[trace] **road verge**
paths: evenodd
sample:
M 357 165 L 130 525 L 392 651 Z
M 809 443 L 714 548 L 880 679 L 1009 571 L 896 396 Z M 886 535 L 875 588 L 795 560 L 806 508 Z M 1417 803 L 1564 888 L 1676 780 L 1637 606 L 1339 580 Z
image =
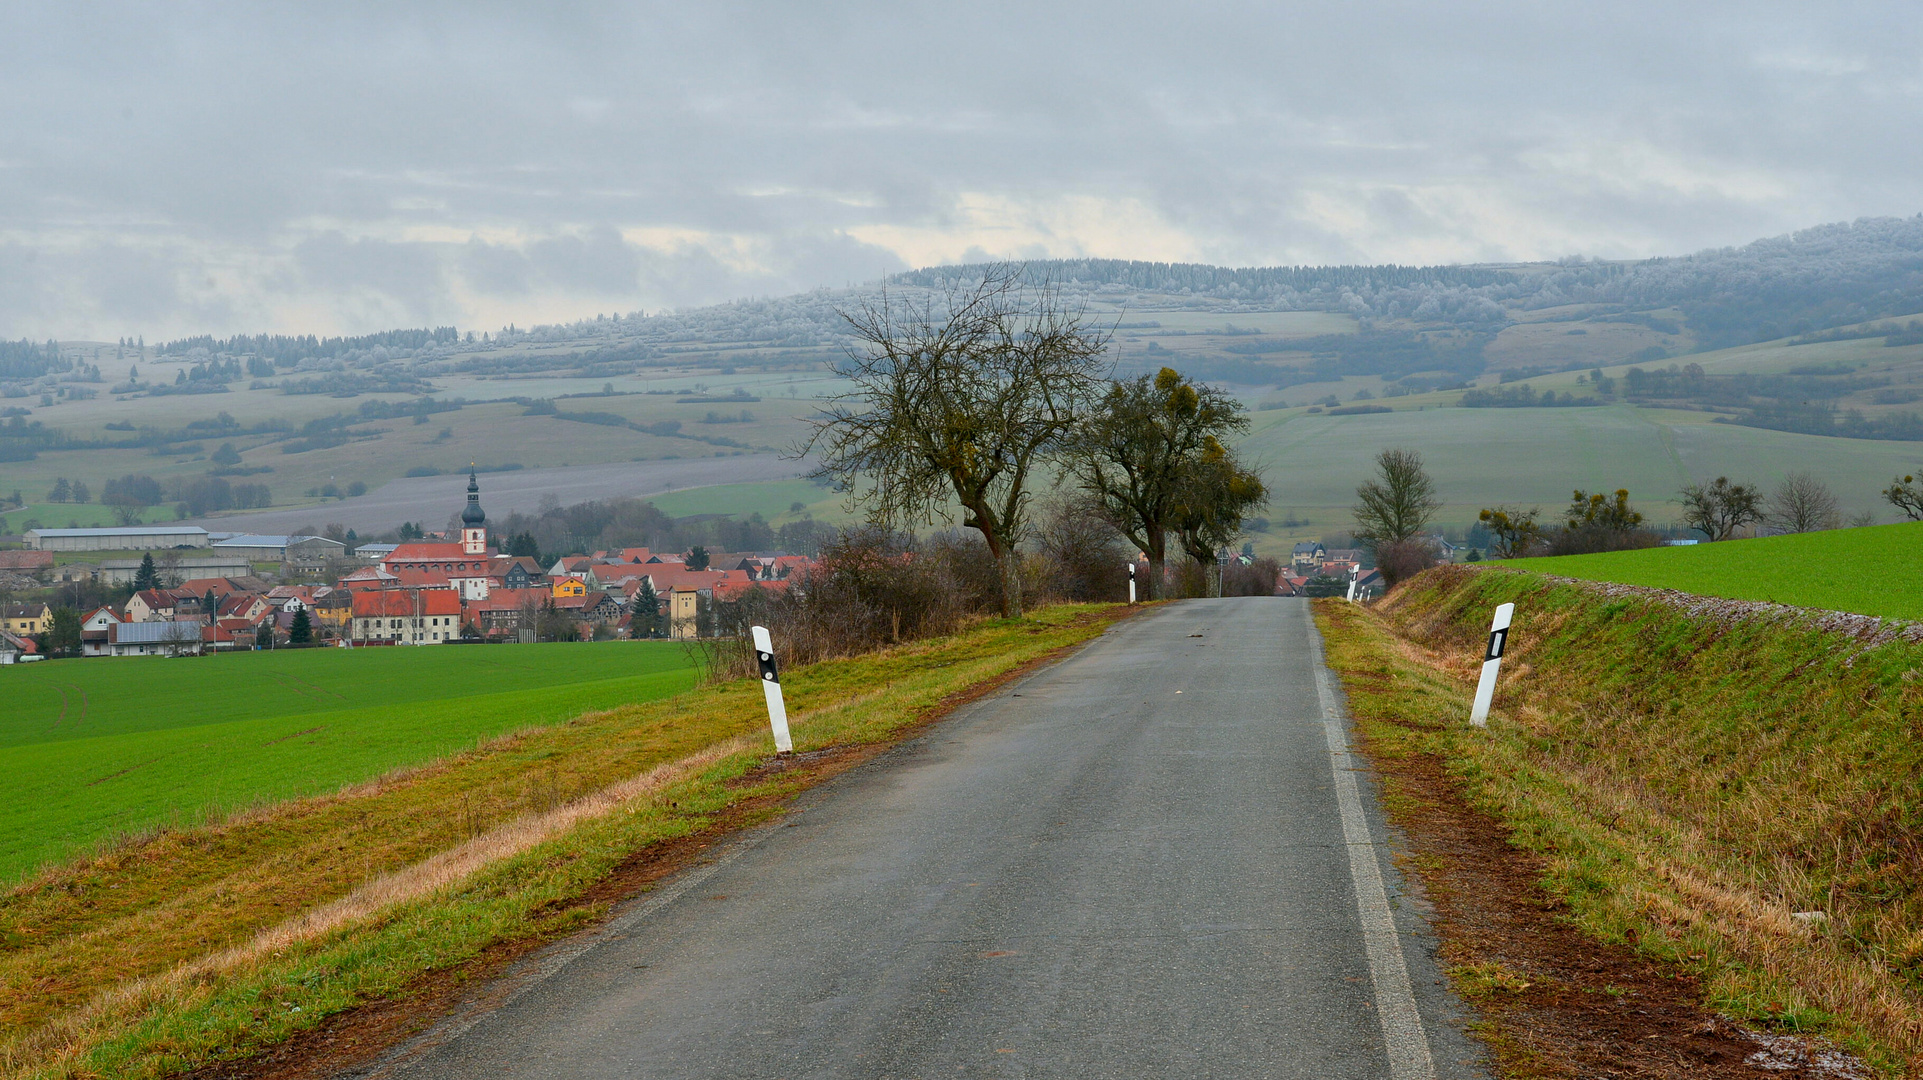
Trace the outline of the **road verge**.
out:
M 1888 1072 L 1914 1075 L 1923 1049 L 1923 1004 L 1908 955 L 1923 956 L 1916 914 L 1915 780 L 1923 764 L 1911 732 L 1923 651 L 1903 629 L 1809 612 L 1502 572 L 1444 568 L 1417 579 L 1371 610 L 1333 601 L 1317 605 L 1332 668 L 1342 677 L 1364 749 L 1384 775 L 1387 812 L 1412 836 L 1413 866 L 1441 910 L 1439 925 L 1459 989 L 1485 1008 L 1485 1033 L 1507 1071 L 1520 1076 L 1633 1066 L 1655 1075 L 1710 1074 L 1801 1054 L 1808 1075 L 1868 1074 L 1839 1055 L 1820 1071 L 1823 1044 L 1797 1036 L 1828 1036 Z M 1518 613 L 1489 730 L 1465 725 L 1492 608 L 1513 601 Z
M 369 1052 L 431 1019 L 431 1007 L 407 1007 L 545 941 L 588 925 L 726 832 L 778 814 L 785 798 L 884 747 L 1023 669 L 1097 636 L 1127 608 L 1076 606 L 1047 609 L 1019 622 L 989 622 L 956 635 L 784 674 L 801 768 L 770 767 L 760 688 L 745 680 L 498 739 L 453 758 L 333 795 L 270 807 L 212 827 L 172 832 L 43 875 L 0 900 L 0 1063 L 8 1077 L 172 1075 L 221 1062 L 255 1059 L 289 1040 L 320 1033 L 361 1011 L 385 1016 L 386 1024 L 353 1026 L 351 1054 Z M 301 1063 L 283 1060 L 266 1071 L 302 1073 Z

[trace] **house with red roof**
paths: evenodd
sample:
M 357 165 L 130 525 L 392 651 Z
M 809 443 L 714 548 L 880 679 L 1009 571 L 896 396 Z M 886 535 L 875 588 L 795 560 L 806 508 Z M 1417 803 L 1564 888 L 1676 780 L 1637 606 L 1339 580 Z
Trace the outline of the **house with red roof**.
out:
M 461 638 L 463 610 L 461 598 L 450 589 L 390 589 L 354 593 L 349 637 L 354 644 L 396 644 L 417 645 L 437 644 Z

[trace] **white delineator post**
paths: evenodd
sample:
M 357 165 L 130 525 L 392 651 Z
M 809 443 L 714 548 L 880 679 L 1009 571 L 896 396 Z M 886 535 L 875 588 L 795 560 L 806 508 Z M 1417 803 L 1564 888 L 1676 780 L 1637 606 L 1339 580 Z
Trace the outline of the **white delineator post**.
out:
M 1128 601 L 1131 605 L 1137 602 L 1136 589 L 1136 564 L 1131 561 L 1128 565 Z
M 1491 704 L 1508 631 L 1510 627 L 1514 609 L 1514 603 L 1506 603 L 1498 606 L 1495 612 L 1470 720 L 1473 726 L 1484 727 Z
M 750 628 L 756 654 L 777 753 L 783 756 L 793 753 L 793 748 L 785 711 L 785 703 L 780 685 L 769 630 L 762 626 L 754 626 Z

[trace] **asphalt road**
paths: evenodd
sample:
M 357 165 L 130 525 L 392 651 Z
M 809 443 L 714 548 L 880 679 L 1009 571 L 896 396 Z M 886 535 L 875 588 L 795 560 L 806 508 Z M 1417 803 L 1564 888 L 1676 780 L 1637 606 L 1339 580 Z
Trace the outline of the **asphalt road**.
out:
M 795 478 L 806 470 L 802 463 L 772 454 L 746 454 L 737 457 L 691 458 L 520 470 L 480 475 L 482 504 L 492 520 L 501 520 L 513 512 L 536 513 L 543 495 L 554 495 L 563 505 L 622 496 L 646 497 L 692 488 Z M 362 496 L 316 506 L 211 517 L 185 522 L 217 531 L 246 531 L 275 534 L 306 530 L 317 532 L 328 523 L 339 523 L 370 536 L 412 521 L 436 531 L 461 512 L 466 500 L 466 472 L 393 480 Z
M 587 937 L 536 962 L 504 1001 L 445 1024 L 372 1072 L 421 1080 L 437 1078 L 1009 1077 L 1275 1077 L 1415 1079 L 1482 1076 L 1456 1004 L 1441 985 L 1419 916 L 1400 898 L 1366 775 L 1350 768 L 1341 716 L 1302 600 L 1250 598 L 1183 602 L 1124 623 L 1070 658 L 964 710 L 926 735 L 807 795 L 785 822 L 753 833 Z

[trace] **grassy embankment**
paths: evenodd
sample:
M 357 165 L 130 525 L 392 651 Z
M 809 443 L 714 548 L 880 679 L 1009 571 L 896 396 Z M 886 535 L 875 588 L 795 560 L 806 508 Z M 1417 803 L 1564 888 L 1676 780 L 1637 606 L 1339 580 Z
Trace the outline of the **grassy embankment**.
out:
M 0 712 L 0 785 L 10 796 L 0 807 L 0 883 L 118 835 L 164 824 L 192 824 L 245 807 L 325 792 L 439 757 L 513 730 L 563 721 L 584 712 L 657 699 L 689 689 L 696 675 L 681 645 L 668 642 L 611 642 L 520 646 L 293 650 L 223 654 L 195 659 L 127 658 L 49 662 L 11 667 L 0 678 L 8 703 Z
M 213 1059 L 247 1055 L 365 1002 L 405 995 L 430 973 L 467 963 L 504 944 L 567 932 L 606 910 L 589 891 L 651 846 L 779 812 L 777 800 L 805 785 L 807 773 L 760 770 L 770 751 L 760 689 L 746 679 L 649 703 L 584 714 L 563 724 L 502 737 L 447 759 L 340 792 L 245 813 L 218 825 L 170 832 L 43 875 L 0 900 L 0 1061 L 6 1077 L 159 1076 Z M 1017 623 L 987 623 L 956 636 L 783 673 L 799 752 L 887 742 L 955 696 L 1060 648 L 1095 637 L 1123 608 L 1059 607 Z
M 1683 603 L 1622 587 L 1557 584 L 1527 573 L 1454 567 L 1431 572 L 1371 611 L 1333 602 L 1319 607 L 1332 667 L 1340 673 L 1372 756 L 1435 755 L 1462 783 L 1465 796 L 1513 830 L 1513 842 L 1544 860 L 1546 889 L 1567 901 L 1574 921 L 1602 940 L 1628 944 L 1699 975 L 1710 1006 L 1749 1022 L 1831 1034 L 1886 1067 L 1916 1073 L 1923 1063 L 1923 750 L 1915 732 L 1923 702 L 1923 646 L 1873 619 L 1713 601 Z M 1464 723 L 1492 608 L 1508 600 L 1518 605 L 1496 709 L 1485 732 Z
M 1696 594 L 1852 612 L 1888 618 L 1923 621 L 1923 523 L 1914 523 L 1799 534 L 1708 544 L 1528 560 L 1524 565 L 1531 571 L 1597 581 L 1672 589 Z

